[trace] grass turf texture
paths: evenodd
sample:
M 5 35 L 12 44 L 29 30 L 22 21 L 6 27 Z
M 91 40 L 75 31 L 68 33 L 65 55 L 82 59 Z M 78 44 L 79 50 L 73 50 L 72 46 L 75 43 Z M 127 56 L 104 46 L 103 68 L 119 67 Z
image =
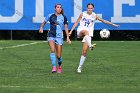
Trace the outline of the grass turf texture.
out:
M 0 93 L 59 93 L 97 93 L 140 93 L 140 41 L 123 41 L 125 42 L 117 41 L 94 41 L 98 44 L 94 51 L 89 51 L 84 67 L 81 74 L 75 73 L 78 65 L 82 47 L 81 42 L 77 41 L 73 41 L 71 45 L 64 44 L 63 49 L 63 74 L 56 74 L 58 73 L 52 74 L 51 71 L 51 63 L 49 57 L 49 47 L 47 43 L 40 43 L 33 45 L 26 46 L 10 49 L 0 49 Z M 0 41 L 0 47 L 6 47 L 35 42 L 39 41 Z

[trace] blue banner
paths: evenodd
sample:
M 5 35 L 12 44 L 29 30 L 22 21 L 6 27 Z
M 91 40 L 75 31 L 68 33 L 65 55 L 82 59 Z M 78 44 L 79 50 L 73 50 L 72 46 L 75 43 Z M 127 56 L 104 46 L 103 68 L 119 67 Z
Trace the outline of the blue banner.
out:
M 61 3 L 64 10 L 66 16 L 67 16 L 69 24 L 69 29 L 71 29 L 71 28 L 78 17 L 82 12 L 82 11 L 86 11 L 86 5 L 90 2 L 94 4 L 95 6 L 94 12 L 104 19 L 120 25 L 120 26 L 121 27 L 114 30 L 140 30 L 140 0 L 0 0 L 0 30 L 38 30 L 45 17 L 48 15 L 48 14 L 56 12 L 54 10 L 54 5 L 58 3 Z M 98 21 L 96 21 L 95 28 L 95 30 L 100 30 L 104 28 L 109 29 L 114 29 L 112 26 L 108 25 L 105 24 Z M 45 29 L 49 29 L 49 25 L 47 25 L 46 24 Z

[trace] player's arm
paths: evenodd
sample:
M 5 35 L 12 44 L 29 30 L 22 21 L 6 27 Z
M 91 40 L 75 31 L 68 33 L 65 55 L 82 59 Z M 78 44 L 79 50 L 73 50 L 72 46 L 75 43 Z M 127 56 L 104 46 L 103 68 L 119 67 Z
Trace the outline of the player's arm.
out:
M 111 25 L 115 27 L 119 27 L 119 25 L 113 23 L 103 19 L 98 16 L 96 16 L 96 19 L 106 24 L 107 24 Z
M 46 21 L 44 21 L 41 25 L 39 31 L 39 33 L 43 33 L 43 29 L 46 23 Z
M 69 35 L 71 35 L 73 31 L 80 21 L 82 17 L 83 14 L 80 14 L 79 18 L 77 20 L 74 24 L 70 32 L 69 31 Z
M 69 38 L 68 28 L 68 24 L 63 25 L 65 26 L 65 31 L 67 39 L 67 43 L 70 44 L 71 44 L 71 42 Z

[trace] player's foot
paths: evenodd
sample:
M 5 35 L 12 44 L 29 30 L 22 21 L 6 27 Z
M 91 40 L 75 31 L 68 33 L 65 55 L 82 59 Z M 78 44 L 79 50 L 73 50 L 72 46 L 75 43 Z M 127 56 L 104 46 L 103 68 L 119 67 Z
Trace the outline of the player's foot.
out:
M 92 44 L 92 46 L 90 48 L 90 50 L 92 50 L 96 47 L 96 43 Z
M 78 73 L 81 73 L 82 67 L 83 66 L 79 66 L 77 70 Z
M 62 68 L 63 67 L 59 66 L 57 72 L 58 73 L 62 73 Z
M 52 73 L 55 73 L 56 71 L 56 66 L 53 66 L 52 69 Z

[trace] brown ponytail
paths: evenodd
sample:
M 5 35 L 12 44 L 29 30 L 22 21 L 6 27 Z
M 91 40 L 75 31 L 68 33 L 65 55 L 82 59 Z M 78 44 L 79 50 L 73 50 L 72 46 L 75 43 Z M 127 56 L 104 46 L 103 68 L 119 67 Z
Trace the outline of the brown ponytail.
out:
M 64 14 L 64 10 L 62 8 L 61 13 L 63 16 Z

